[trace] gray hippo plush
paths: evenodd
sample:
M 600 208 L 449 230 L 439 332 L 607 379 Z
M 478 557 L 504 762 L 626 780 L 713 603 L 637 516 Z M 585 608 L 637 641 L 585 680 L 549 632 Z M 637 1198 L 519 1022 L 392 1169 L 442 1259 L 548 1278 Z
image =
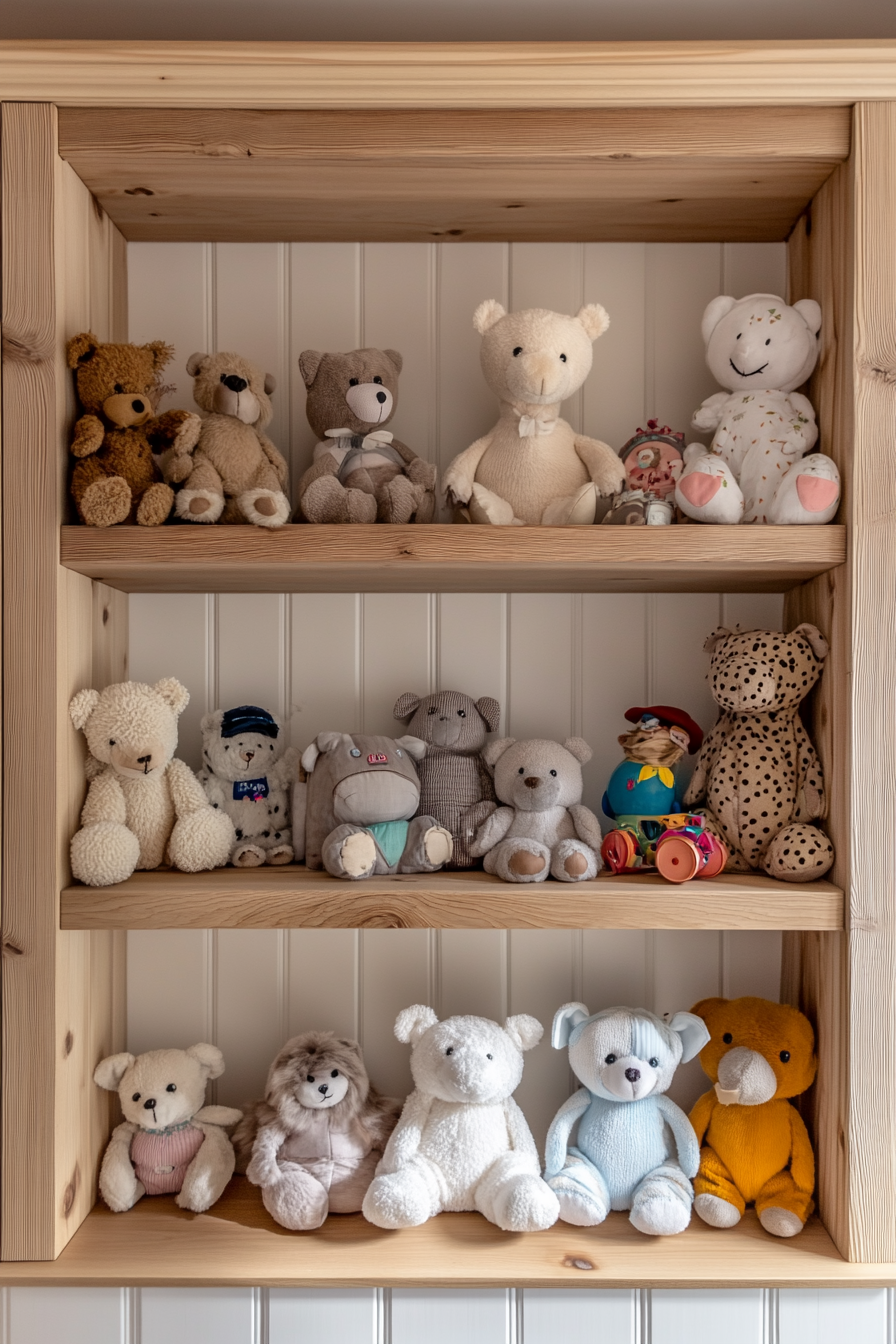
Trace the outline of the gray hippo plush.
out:
M 432 816 L 453 835 L 454 853 L 447 867 L 458 870 L 479 866 L 480 861 L 470 851 L 469 847 L 478 829 L 496 806 L 493 782 L 480 754 L 489 732 L 498 731 L 501 707 L 493 697 L 483 697 L 476 701 L 457 691 L 442 691 L 422 698 L 411 692 L 399 696 L 392 713 L 396 719 L 407 721 L 408 732 L 426 743 L 426 753 L 416 766 L 421 786 L 419 813 Z
M 420 798 L 420 783 L 413 761 L 422 759 L 426 744 L 412 736 L 394 738 L 323 731 L 302 754 L 302 767 L 308 773 L 305 848 L 308 869 L 324 868 L 334 876 L 356 880 L 376 875 L 437 871 L 451 859 L 452 835 L 431 816 L 416 815 Z

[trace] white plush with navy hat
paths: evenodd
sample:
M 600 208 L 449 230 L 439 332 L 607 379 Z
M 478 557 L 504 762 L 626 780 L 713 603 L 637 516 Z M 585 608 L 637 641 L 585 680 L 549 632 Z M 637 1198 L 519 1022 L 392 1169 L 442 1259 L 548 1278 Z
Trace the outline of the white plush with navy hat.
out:
M 630 1210 L 630 1221 L 641 1233 L 668 1235 L 683 1231 L 690 1221 L 693 1193 L 691 1182 L 699 1169 L 699 1144 L 686 1114 L 665 1095 L 679 1063 L 694 1058 L 710 1037 L 704 1022 L 692 1013 L 677 1012 L 668 1023 L 646 1010 L 616 1007 L 591 1015 L 583 1003 L 569 1003 L 558 1010 L 553 1021 L 552 1044 L 557 1049 L 568 1047 L 570 1066 L 583 1085 L 560 1109 L 549 1128 L 546 1146 L 545 1178 L 559 1199 L 561 1220 L 583 1227 L 601 1224 L 611 1210 Z
M 203 768 L 198 775 L 211 805 L 229 815 L 235 829 L 236 840 L 229 862 L 240 867 L 290 863 L 296 856 L 290 822 L 290 789 L 298 775 L 298 752 L 286 746 L 281 724 L 277 716 L 258 706 L 244 705 L 226 711 L 218 710 L 204 716 L 201 722 L 203 746 Z

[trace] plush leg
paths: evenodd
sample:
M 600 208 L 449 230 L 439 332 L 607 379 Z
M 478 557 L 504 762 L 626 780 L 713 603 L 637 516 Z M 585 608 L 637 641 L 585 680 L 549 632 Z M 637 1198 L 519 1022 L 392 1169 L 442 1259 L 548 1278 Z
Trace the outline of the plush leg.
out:
M 651 1235 L 674 1235 L 684 1230 L 689 1225 L 693 1198 L 693 1188 L 676 1161 L 668 1161 L 644 1177 L 634 1192 L 630 1220 L 639 1231 Z
M 505 1231 L 516 1232 L 543 1230 L 553 1225 L 559 1214 L 558 1197 L 533 1169 L 533 1162 L 525 1162 L 517 1152 L 503 1154 L 482 1177 L 473 1195 L 476 1208 L 489 1220 Z
M 810 1194 L 798 1188 L 790 1172 L 786 1170 L 775 1175 L 764 1185 L 755 1202 L 755 1206 L 761 1224 L 767 1232 L 780 1237 L 791 1237 L 800 1232 L 815 1206 Z
M 177 517 L 193 523 L 215 523 L 221 516 L 225 504 L 223 484 L 217 471 L 200 450 L 194 457 L 193 469 L 175 498 L 175 513 Z
M 769 511 L 768 522 L 776 524 L 823 524 L 832 520 L 837 510 L 840 497 L 840 475 L 835 463 L 822 453 L 813 453 L 792 465 L 785 474 L 778 487 Z
M 246 521 L 256 526 L 272 529 L 280 527 L 288 521 L 290 512 L 289 502 L 282 491 L 264 488 L 253 488 L 243 492 L 238 496 L 237 501 L 241 513 Z
M 414 484 L 404 475 L 397 475 L 378 491 L 378 504 L 377 521 L 398 525 L 410 523 L 422 500 L 425 492 L 422 487 Z
M 204 1212 L 219 1199 L 233 1174 L 235 1163 L 235 1152 L 225 1132 L 217 1126 L 208 1126 L 205 1130 L 205 1138 L 201 1146 L 187 1169 L 182 1187 L 175 1200 L 179 1207 L 198 1213 Z
M 298 1164 L 281 1160 L 278 1164 L 281 1178 L 273 1184 L 262 1187 L 262 1199 L 265 1207 L 277 1223 L 290 1230 L 299 1231 L 312 1230 L 321 1226 L 328 1215 L 328 1191 L 317 1179 Z
M 368 1221 L 382 1228 L 393 1229 L 420 1225 L 441 1211 L 442 1201 L 437 1174 L 429 1162 L 418 1155 L 412 1159 L 397 1172 L 375 1177 L 364 1196 L 362 1211 Z
M 327 871 L 336 877 L 346 877 L 354 880 L 368 877 L 373 874 L 377 860 L 377 848 L 372 835 L 364 829 L 345 823 L 336 828 L 327 838 L 322 848 L 322 861 Z
M 266 851 L 256 844 L 250 841 L 240 841 L 232 851 L 230 862 L 233 866 L 241 868 L 253 868 L 264 865 L 266 858 Z
M 362 523 L 371 524 L 376 521 L 377 503 L 374 496 L 359 490 L 346 490 L 334 475 L 322 475 L 310 483 L 300 498 L 301 510 L 307 520 L 313 523 L 332 523 L 339 524 Z
M 468 507 L 471 522 L 475 524 L 508 525 L 522 525 L 522 520 L 515 517 L 512 506 L 495 493 L 478 484 L 474 484 Z
M 190 872 L 207 871 L 227 865 L 234 843 L 234 829 L 228 815 L 208 805 L 186 814 L 177 821 L 169 839 L 168 850 L 172 864 L 181 871 Z
M 585 1227 L 598 1225 L 605 1220 L 610 1210 L 611 1202 L 609 1191 L 602 1173 L 576 1148 L 570 1147 L 564 1168 L 547 1182 L 558 1198 L 561 1220 L 572 1225 Z
M 124 478 L 117 476 L 101 476 L 84 487 L 80 497 L 76 494 L 79 512 L 84 523 L 90 526 L 99 527 L 111 526 L 125 521 L 130 513 L 132 501 L 131 490 Z M 82 464 L 78 464 L 77 471 Z
M 589 480 L 570 496 L 554 499 L 546 506 L 541 519 L 542 525 L 589 525 L 594 523 L 597 508 L 598 492 L 596 485 Z
M 826 835 L 815 825 L 799 823 L 784 828 L 772 841 L 761 860 L 762 868 L 772 877 L 791 882 L 803 882 L 821 878 L 832 867 L 834 859 L 833 845 Z
M 720 456 L 707 451 L 700 445 L 690 445 L 685 454 L 686 466 L 676 486 L 675 501 L 685 514 L 696 521 L 713 524 L 736 524 L 741 522 L 744 510 L 744 497 L 731 469 Z
M 551 874 L 555 879 L 568 882 L 588 880 L 596 876 L 598 869 L 598 860 L 593 850 L 582 841 L 575 839 L 565 839 L 558 843 L 552 851 Z
M 155 482 L 144 491 L 137 508 L 136 517 L 137 523 L 142 526 L 157 526 L 163 524 L 170 515 L 175 496 L 170 486 L 162 482 Z
M 544 881 L 549 874 L 551 865 L 551 854 L 547 847 L 535 840 L 514 838 L 502 841 L 486 854 L 484 862 L 485 871 L 496 875 L 506 882 L 528 883 Z
M 451 857 L 453 844 L 450 832 L 436 822 L 435 818 L 428 816 L 420 816 L 413 819 L 409 826 L 405 848 L 398 865 L 398 871 L 402 873 L 429 872 L 442 868 Z
M 292 845 L 284 837 L 269 849 L 265 851 L 267 865 L 278 866 L 293 862 L 295 856 Z
M 73 876 L 78 880 L 92 886 L 105 886 L 124 881 L 132 875 L 139 860 L 140 848 L 137 838 L 124 824 L 112 822 L 97 822 L 84 827 L 76 833 L 71 842 L 71 865 Z
M 746 1207 L 744 1199 L 734 1182 L 728 1169 L 712 1148 L 705 1146 L 701 1148 L 699 1172 L 694 1182 L 695 1201 L 694 1208 L 703 1221 L 714 1227 L 723 1228 L 735 1226 L 740 1220 Z

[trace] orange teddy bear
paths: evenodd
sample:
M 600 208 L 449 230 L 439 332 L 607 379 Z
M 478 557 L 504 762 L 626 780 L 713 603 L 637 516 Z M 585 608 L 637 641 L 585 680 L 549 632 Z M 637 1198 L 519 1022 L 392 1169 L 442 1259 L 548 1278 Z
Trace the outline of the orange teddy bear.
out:
M 716 1087 L 699 1098 L 689 1116 L 701 1146 L 700 1169 L 694 1183 L 696 1213 L 711 1226 L 724 1228 L 736 1226 L 749 1203 L 754 1204 L 762 1227 L 774 1236 L 791 1237 L 800 1232 L 814 1208 L 815 1162 L 809 1136 L 801 1116 L 787 1099 L 806 1091 L 814 1079 L 817 1067 L 813 1028 L 798 1009 L 752 996 L 735 999 L 711 998 L 700 1001 L 690 1010 L 704 1020 L 711 1038 L 700 1054 L 701 1065 Z

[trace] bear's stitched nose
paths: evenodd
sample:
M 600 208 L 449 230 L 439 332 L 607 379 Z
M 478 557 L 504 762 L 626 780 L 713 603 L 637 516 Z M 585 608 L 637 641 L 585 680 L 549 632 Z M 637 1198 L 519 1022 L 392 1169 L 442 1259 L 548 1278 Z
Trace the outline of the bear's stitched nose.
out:
M 132 403 L 132 409 L 137 413 L 142 413 L 145 408 L 144 403 L 140 400 L 133 400 Z
M 541 781 L 539 777 L 529 776 L 524 779 L 524 783 L 527 788 L 532 789 L 536 788 L 540 783 Z
M 324 1096 L 328 1093 L 328 1084 L 323 1084 L 318 1087 L 318 1091 Z
M 641 1074 L 639 1070 L 631 1067 L 625 1070 L 625 1076 L 627 1080 L 633 1083 L 637 1082 L 640 1078 Z
M 243 391 L 248 385 L 246 380 L 236 375 L 227 375 L 221 379 L 222 383 L 234 392 L 239 393 Z
M 152 1098 L 148 1098 L 144 1103 L 144 1109 L 150 1110 L 154 1110 L 157 1104 L 156 1099 Z
M 248 763 L 253 759 L 255 752 L 250 750 L 241 753 L 242 758 Z
M 376 399 L 378 403 L 382 404 L 387 400 L 386 393 L 381 391 L 381 392 L 376 393 Z

